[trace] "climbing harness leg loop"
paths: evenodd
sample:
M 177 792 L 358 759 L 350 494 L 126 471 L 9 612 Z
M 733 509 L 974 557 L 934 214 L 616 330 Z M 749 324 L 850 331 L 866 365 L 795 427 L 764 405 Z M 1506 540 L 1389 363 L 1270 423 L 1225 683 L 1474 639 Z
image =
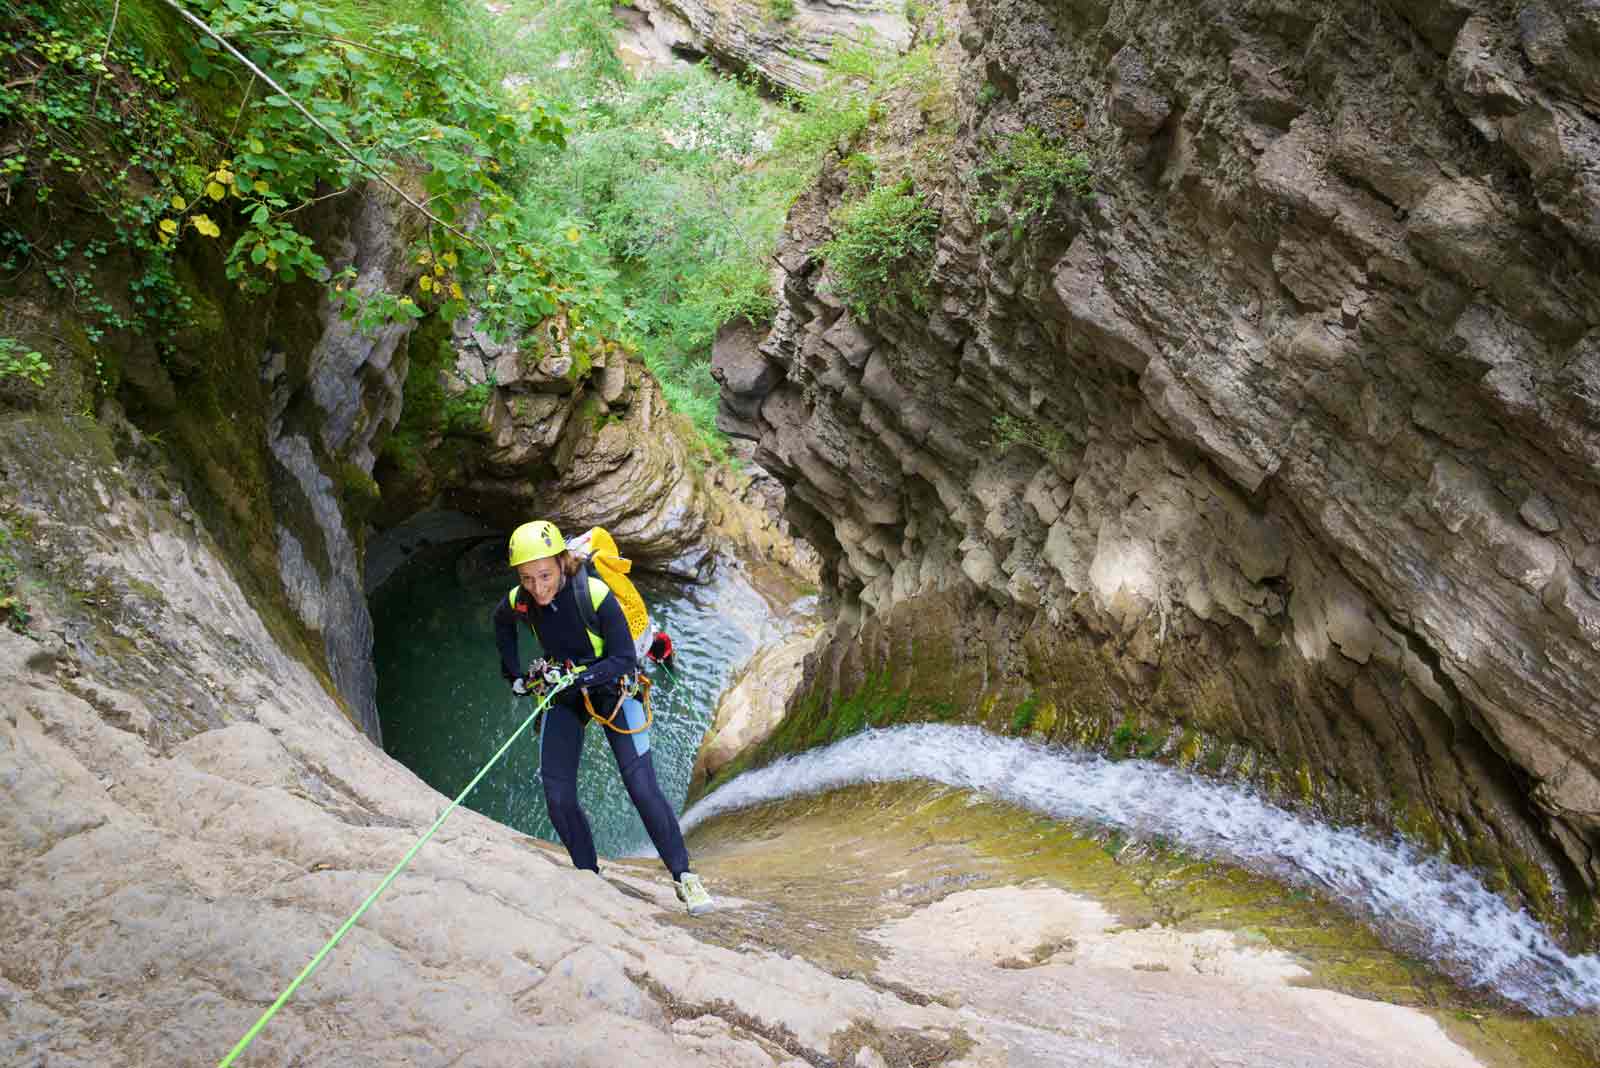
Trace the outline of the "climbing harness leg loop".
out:
M 653 713 L 650 696 L 651 680 L 641 672 L 621 686 L 617 702 L 607 716 L 601 716 L 594 707 L 587 686 L 580 689 L 585 707 L 589 715 L 605 727 L 619 734 L 628 735 L 637 734 L 649 729 L 653 721 Z M 624 701 L 633 696 L 636 691 L 639 695 L 645 711 L 645 722 L 639 727 L 630 729 L 616 723 Z

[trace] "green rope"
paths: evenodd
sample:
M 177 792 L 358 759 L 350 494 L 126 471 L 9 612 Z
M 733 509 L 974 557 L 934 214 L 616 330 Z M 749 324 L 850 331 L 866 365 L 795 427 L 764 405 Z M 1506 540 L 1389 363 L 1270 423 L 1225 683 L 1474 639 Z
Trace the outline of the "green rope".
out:
M 249 1045 L 264 1027 L 366 911 L 410 862 L 421 848 L 437 831 L 451 812 L 456 808 L 545 708 L 553 697 L 576 678 L 576 673 L 568 673 L 550 690 L 518 728 L 442 813 L 355 911 L 322 947 L 299 974 L 219 1063 L 217 1068 L 228 1068 Z

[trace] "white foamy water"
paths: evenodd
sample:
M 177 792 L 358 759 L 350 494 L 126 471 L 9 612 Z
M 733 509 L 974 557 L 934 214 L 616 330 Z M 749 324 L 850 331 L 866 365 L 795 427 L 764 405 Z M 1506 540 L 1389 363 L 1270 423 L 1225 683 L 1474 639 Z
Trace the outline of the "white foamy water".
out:
M 975 791 L 1055 818 L 1084 820 L 1178 842 L 1192 852 L 1227 861 L 1291 883 L 1316 888 L 1368 919 L 1405 950 L 1429 961 L 1459 982 L 1492 990 L 1541 1016 L 1600 1008 L 1600 957 L 1567 955 L 1524 910 L 1513 911 L 1469 872 L 1399 842 L 1378 842 L 1356 831 L 1323 826 L 1265 801 L 1248 791 L 1143 760 L 1116 761 L 996 736 L 972 727 L 913 725 L 860 733 L 828 747 L 784 758 L 767 767 L 741 775 L 692 807 L 681 820 L 684 829 L 731 810 L 861 783 L 928 780 Z

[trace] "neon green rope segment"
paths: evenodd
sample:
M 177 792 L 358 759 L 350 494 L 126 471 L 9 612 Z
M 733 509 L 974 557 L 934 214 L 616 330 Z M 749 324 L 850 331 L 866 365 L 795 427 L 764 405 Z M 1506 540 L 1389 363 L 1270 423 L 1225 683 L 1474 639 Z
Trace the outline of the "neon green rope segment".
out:
M 228 1068 L 251 1043 L 268 1022 L 273 1017 L 383 892 L 408 865 L 422 847 L 493 766 L 497 763 L 558 692 L 568 686 L 577 677 L 576 673 L 567 673 L 538 703 L 532 712 L 427 830 L 335 933 L 318 951 L 305 967 L 219 1063 L 217 1068 Z

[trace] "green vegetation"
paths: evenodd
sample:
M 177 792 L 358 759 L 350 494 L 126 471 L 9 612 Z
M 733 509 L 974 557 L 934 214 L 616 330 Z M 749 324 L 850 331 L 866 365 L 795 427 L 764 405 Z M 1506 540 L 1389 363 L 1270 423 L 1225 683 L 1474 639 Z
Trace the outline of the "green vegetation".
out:
M 469 24 L 456 0 L 416 0 L 380 17 L 378 5 L 310 0 L 201 0 L 188 6 L 211 30 L 196 28 L 164 0 L 130 0 L 120 25 L 99 3 L 75 0 L 61 5 L 8 4 L 0 67 L 7 75 L 0 101 L 13 140 L 1 166 L 9 199 L 26 204 L 0 242 L 10 263 L 37 267 L 82 312 L 91 343 L 111 334 L 145 336 L 170 355 L 176 333 L 195 325 L 199 311 L 178 264 L 198 260 L 248 293 L 306 277 L 328 281 L 348 316 L 368 328 L 435 309 L 447 318 L 464 311 L 466 287 L 497 330 L 513 330 L 573 305 L 583 309 L 575 343 L 604 338 L 615 330 L 618 310 L 599 299 L 561 237 L 520 212 L 508 188 L 527 173 L 528 145 L 560 144 L 564 129 L 539 101 L 489 91 L 441 41 L 439 28 Z M 304 226 L 314 203 L 354 190 L 371 178 L 413 189 L 427 223 L 415 252 L 420 269 L 415 293 L 363 293 L 331 270 Z M 95 239 L 74 240 L 50 208 L 58 202 L 91 216 Z M 470 238 L 463 228 L 469 206 L 483 216 Z M 218 242 L 221 261 L 200 246 Z M 427 33 L 403 18 L 429 22 Z
M 824 82 L 810 94 L 786 99 L 795 115 L 780 126 L 767 161 L 771 171 L 770 189 L 786 203 L 812 184 L 832 154 L 848 161 L 859 149 L 872 124 L 885 116 L 893 102 L 904 99 L 915 103 L 927 120 L 925 134 L 911 145 L 891 141 L 882 147 L 897 150 L 906 158 L 899 160 L 869 158 L 874 174 L 928 181 L 942 165 L 943 149 L 937 142 L 951 136 L 955 128 L 954 100 L 948 84 L 949 72 L 939 64 L 937 40 L 926 42 L 897 57 L 869 41 L 835 45 Z M 858 177 L 861 159 L 851 165 L 851 177 Z
M 156 227 L 164 205 L 199 168 L 194 118 L 172 99 L 177 89 L 161 58 L 124 32 L 123 40 L 107 51 L 104 13 L 85 2 L 59 5 L 6 4 L 0 26 L 0 115 L 6 116 L 0 152 L 0 183 L 10 210 L 0 232 L 0 266 L 11 279 L 36 268 L 60 297 L 77 307 L 91 343 L 112 331 L 164 335 L 179 327 L 187 310 L 171 269 L 170 236 Z M 100 237 L 76 241 L 55 225 L 60 213 L 86 209 L 104 217 Z M 128 300 L 96 283 L 111 254 L 134 259 Z
M 818 726 L 824 736 L 819 741 L 836 741 L 870 726 L 875 727 L 888 725 L 904 715 L 908 705 L 908 695 L 893 693 L 886 672 L 868 676 L 861 689 L 834 705 L 831 714 L 822 719 Z
M 608 268 L 633 342 L 674 409 L 690 419 L 715 451 L 722 441 L 714 426 L 719 388 L 709 373 L 710 344 L 721 326 L 740 317 L 759 322 L 772 314 L 771 264 L 784 216 L 795 197 L 813 183 L 831 152 L 851 156 L 851 147 L 882 109 L 885 95 L 934 69 L 928 52 L 896 58 L 867 42 L 836 47 L 828 76 L 817 90 L 774 107 L 762 99 L 752 82 L 719 75 L 708 68 L 660 72 L 633 81 L 617 64 L 608 44 L 613 21 L 609 4 L 588 0 L 562 5 L 525 0 L 513 13 L 537 29 L 518 42 L 519 59 L 532 87 L 571 117 L 565 147 L 544 149 L 539 156 L 540 181 L 524 188 L 521 203 L 550 227 L 580 233 Z M 792 14 L 792 0 L 771 0 L 775 19 Z M 872 160 L 857 152 L 851 174 L 871 173 Z M 560 25 L 541 23 L 544 13 L 560 11 Z
M 980 190 L 974 197 L 974 213 L 980 224 L 987 224 L 1003 212 L 1008 217 L 1012 238 L 1020 238 L 1029 226 L 1047 221 L 1061 197 L 1089 198 L 1093 190 L 1088 158 L 1080 152 L 1074 152 L 1064 142 L 1046 138 L 1036 128 L 1031 127 L 1007 138 L 975 169 L 974 178 Z
M 938 212 L 907 178 L 894 184 L 877 186 L 858 200 L 846 205 L 836 214 L 837 234 L 819 250 L 829 267 L 836 293 L 858 316 L 868 317 L 876 310 L 897 310 L 904 300 L 917 309 L 925 308 L 934 237 L 938 228 Z
M 1031 694 L 1019 704 L 1013 714 L 1011 721 L 1011 732 L 1016 735 L 1024 734 L 1033 726 L 1040 704 L 1040 699 L 1037 694 Z
M 25 633 L 31 620 L 29 609 L 21 594 L 19 584 L 22 569 L 12 552 L 13 533 L 8 525 L 0 522 L 0 623 L 19 633 Z
M 830 149 L 837 152 L 846 177 L 848 201 L 834 213 L 835 236 L 818 250 L 828 266 L 834 291 L 860 317 L 899 309 L 903 303 L 924 310 L 940 211 L 924 190 L 940 185 L 948 144 L 955 130 L 954 98 L 938 55 L 939 39 L 930 39 L 891 62 L 868 47 L 838 49 L 832 57 L 830 81 L 806 102 L 805 119 L 789 141 L 780 139 L 778 150 L 804 145 L 819 160 Z M 910 145 L 890 138 L 870 154 L 859 147 L 869 126 L 892 107 L 902 109 L 913 104 L 922 118 L 922 132 Z
M 1109 748 L 1110 755 L 1114 758 L 1120 759 L 1138 756 L 1147 758 L 1153 756 L 1159 749 L 1160 739 L 1130 718 L 1118 726 L 1112 733 Z
M 1071 440 L 1062 428 L 1042 424 L 1035 419 L 1013 416 L 1007 412 L 996 415 L 991 425 L 991 436 L 987 445 L 998 454 L 1015 447 L 1031 449 L 1048 460 L 1058 460 L 1066 456 L 1071 446 Z
M 842 159 L 840 165 L 845 173 L 847 190 L 850 194 L 858 196 L 867 192 L 873 187 L 877 174 L 877 162 L 871 155 L 861 152 L 853 152 Z
M 10 337 L 0 337 L 0 381 L 13 378 L 21 379 L 43 388 L 52 366 L 39 351 L 24 351 L 25 347 L 21 343 Z
M 793 18 L 797 11 L 795 0 L 765 0 L 766 9 L 770 17 L 777 21 L 786 21 Z
M 721 441 L 713 428 L 719 388 L 709 374 L 709 350 L 718 328 L 737 316 L 760 320 L 772 312 L 766 273 L 787 203 L 774 197 L 762 166 L 770 122 L 757 95 L 747 86 L 700 69 L 660 74 L 635 84 L 615 80 L 604 70 L 572 72 L 551 91 L 594 100 L 563 151 L 546 153 L 542 163 L 545 179 L 526 188 L 522 203 L 531 214 L 586 237 L 610 272 L 639 354 L 659 380 L 672 407 L 690 418 L 708 441 Z
M 711 340 L 727 321 L 771 315 L 770 263 L 788 204 L 813 182 L 833 152 L 846 157 L 896 92 L 931 111 L 950 111 L 931 44 L 896 58 L 869 41 L 838 46 L 827 81 L 814 92 L 773 108 L 747 82 L 695 68 L 631 78 L 612 49 L 613 15 L 604 0 L 516 0 L 498 17 L 469 0 L 125 0 L 114 6 L 95 0 L 7 2 L 0 9 L 0 194 L 13 207 L 0 230 L 0 290 L 23 293 L 37 278 L 69 301 L 86 337 L 70 354 L 91 394 L 119 390 L 127 351 L 149 345 L 174 380 L 206 378 L 210 337 L 228 329 L 215 282 L 250 295 L 309 281 L 324 285 L 349 319 L 366 331 L 400 320 L 474 314 L 495 337 L 523 337 L 557 322 L 576 374 L 609 351 L 638 354 L 662 383 L 668 401 L 713 443 L 718 387 L 708 372 Z M 873 159 L 855 152 L 853 189 L 863 194 L 835 251 L 863 309 L 921 291 L 912 261 L 926 254 L 936 213 L 902 179 L 881 182 Z M 413 279 L 396 292 L 368 291 L 318 243 L 322 201 L 373 193 L 411 200 Z M 769 0 L 775 19 L 793 15 L 793 0 Z

